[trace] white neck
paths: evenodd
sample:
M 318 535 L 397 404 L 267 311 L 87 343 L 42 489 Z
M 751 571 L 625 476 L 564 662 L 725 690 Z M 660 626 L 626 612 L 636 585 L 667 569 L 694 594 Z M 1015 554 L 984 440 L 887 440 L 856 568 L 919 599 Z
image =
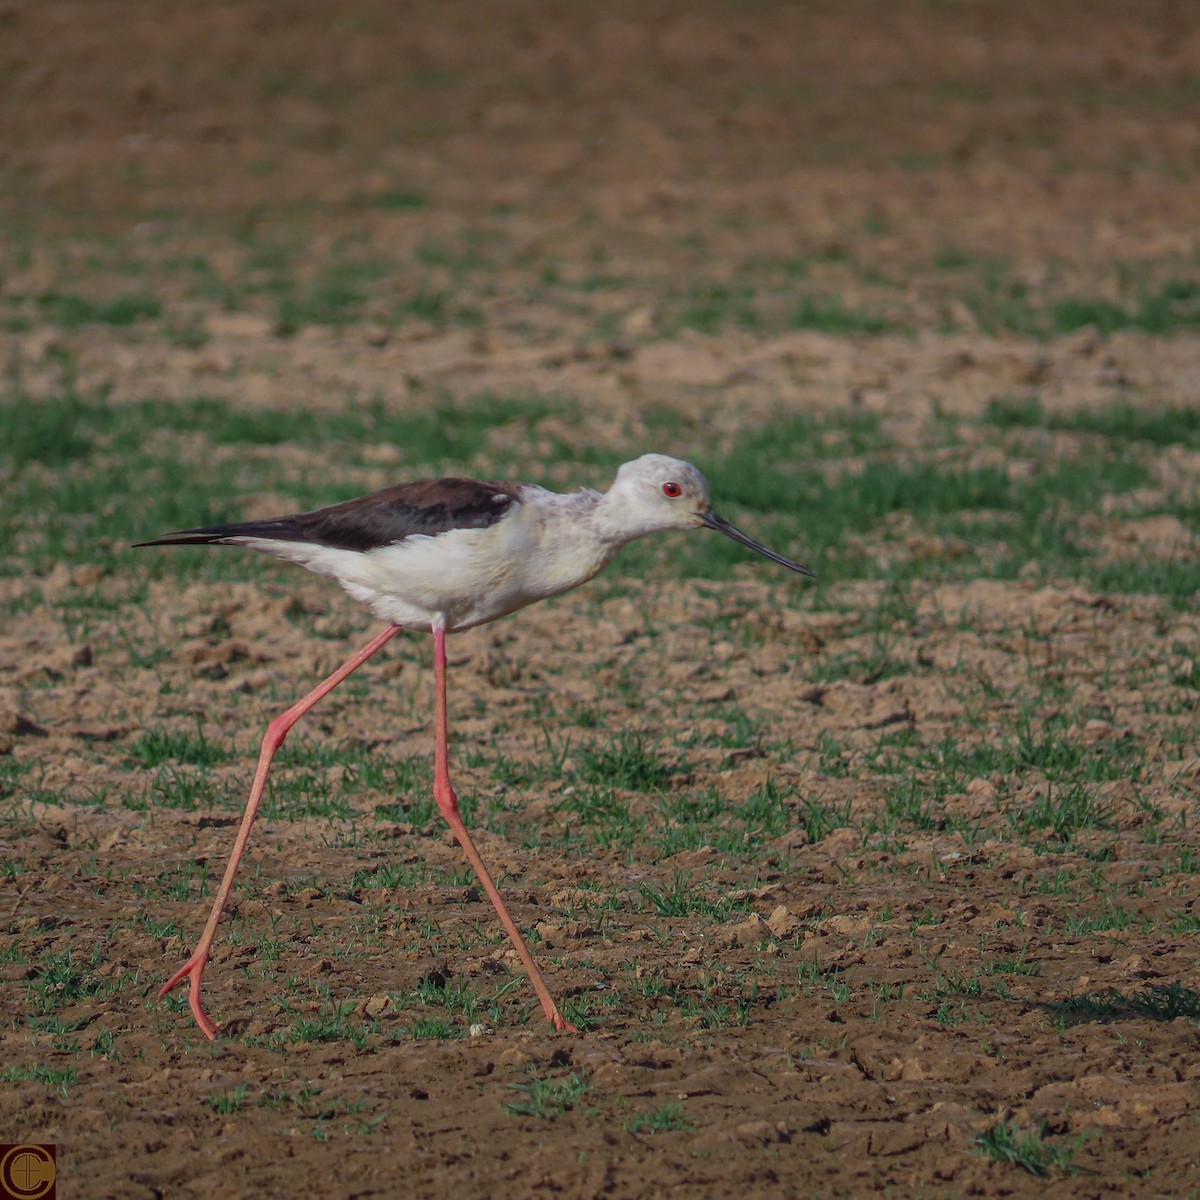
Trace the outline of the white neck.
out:
M 597 536 L 615 553 L 621 546 L 660 530 L 662 526 L 633 502 L 628 494 L 617 486 L 596 497 L 591 517 L 591 525 Z

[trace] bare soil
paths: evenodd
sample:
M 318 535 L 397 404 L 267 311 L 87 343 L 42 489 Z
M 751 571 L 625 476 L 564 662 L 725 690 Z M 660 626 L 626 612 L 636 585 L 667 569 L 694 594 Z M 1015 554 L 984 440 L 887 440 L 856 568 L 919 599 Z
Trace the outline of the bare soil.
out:
M 551 1032 L 437 816 L 411 813 L 431 746 L 428 646 L 408 638 L 314 714 L 306 745 L 354 745 L 413 768 L 403 795 L 366 783 L 347 814 L 261 821 L 205 981 L 223 1035 L 207 1045 L 181 1002 L 154 999 L 199 933 L 238 820 L 230 801 L 185 809 L 155 800 L 135 750 L 148 729 L 192 730 L 232 750 L 207 776 L 222 798 L 242 795 L 265 721 L 369 636 L 369 618 L 324 582 L 281 569 L 199 582 L 156 575 L 137 603 L 126 599 L 136 573 L 43 564 L 1 578 L 0 755 L 16 765 L 0 842 L 0 1137 L 57 1142 L 63 1197 L 1189 1196 L 1200 1190 L 1200 1008 L 1197 688 L 1200 630 L 1193 606 L 1064 578 L 943 579 L 933 567 L 960 551 L 900 517 L 861 536 L 880 564 L 932 563 L 886 640 L 891 671 L 871 670 L 880 639 L 854 616 L 887 605 L 888 581 L 822 579 L 822 604 L 757 561 L 723 583 L 648 576 L 566 597 L 453 642 L 451 678 L 456 783 L 481 812 L 479 839 L 558 996 L 582 1017 L 578 1035 Z M 532 4 L 72 3 L 0 4 L 3 285 L 14 315 L 0 343 L 30 406 L 69 383 L 116 405 L 210 395 L 287 420 L 374 396 L 403 411 L 443 396 L 540 395 L 550 408 L 534 428 L 503 423 L 472 461 L 428 463 L 390 445 L 363 447 L 346 496 L 426 470 L 497 472 L 545 456 L 544 483 L 600 482 L 584 445 L 630 457 L 647 449 L 647 413 L 671 411 L 715 446 L 784 414 L 870 413 L 905 454 L 936 457 L 949 429 L 963 465 L 1010 462 L 1013 445 L 979 422 L 991 402 L 1036 390 L 1047 414 L 1195 407 L 1200 357 L 1195 331 L 1017 329 L 967 301 L 953 264 L 999 262 L 1029 296 L 1119 298 L 1130 263 L 1151 290 L 1196 268 L 1200 204 L 1199 13 L 1175 3 Z M 1056 838 L 1020 825 L 1054 790 L 1036 763 L 970 773 L 906 824 L 879 761 L 881 740 L 904 731 L 907 745 L 1017 746 L 1025 697 L 1037 696 L 1033 742 L 1058 728 L 1087 764 L 1112 751 L 1139 766 L 1085 781 L 1095 820 Z M 655 746 L 661 787 L 618 789 L 626 842 L 593 837 L 560 792 L 587 744 Z M 711 792 L 733 812 L 769 784 L 788 796 L 786 827 L 664 853 L 662 794 L 686 805 Z M 736 313 L 747 264 L 795 261 L 847 312 L 876 315 L 883 331 L 790 326 L 766 288 L 752 318 Z M 1098 495 L 1089 536 L 1115 561 L 1195 558 L 1195 517 L 1132 515 Z M 368 284 L 345 320 L 291 319 L 255 246 L 289 245 L 294 303 L 335 305 L 329 264 L 387 257 L 422 269 Z M 44 295 L 157 296 L 161 310 L 137 324 L 64 323 Z M 350 469 L 314 446 L 211 447 L 198 432 L 186 470 L 233 455 L 267 456 L 296 476 Z M 1044 1166 L 989 1158 L 975 1141 L 1002 1121 L 1052 1151 Z M 1164 444 L 1149 463 L 1157 487 L 1195 488 L 1200 452 Z M 1011 469 L 1036 473 L 1085 444 L 1065 431 Z M 237 499 L 247 517 L 277 511 L 289 496 L 248 482 Z M 733 707 L 762 735 L 722 746 Z M 150 513 L 129 513 L 129 541 L 163 528 Z M 352 769 L 336 762 L 312 767 L 334 791 Z M 211 264 L 210 293 L 187 284 L 194 258 Z M 411 870 L 391 887 L 362 882 L 384 866 Z

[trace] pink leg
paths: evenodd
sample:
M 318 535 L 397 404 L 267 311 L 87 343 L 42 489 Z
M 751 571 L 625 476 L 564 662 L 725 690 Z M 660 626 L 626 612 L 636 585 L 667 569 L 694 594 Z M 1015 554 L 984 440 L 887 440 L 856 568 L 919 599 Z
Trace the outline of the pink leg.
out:
M 265 786 L 273 757 L 292 727 L 307 711 L 370 658 L 401 630 L 398 625 L 389 625 L 367 645 L 292 707 L 269 723 L 262 745 L 255 777 L 232 853 L 207 923 L 194 952 L 181 969 L 164 984 L 159 994 L 160 999 L 186 978 L 190 981 L 189 1003 L 198 1026 L 209 1039 L 215 1039 L 218 1028 L 204 1013 L 200 995 L 201 977 L 210 954 L 220 916 L 230 893 L 234 876 L 247 844 Z
M 434 790 L 436 803 L 481 882 L 531 981 L 546 1015 L 556 1029 L 574 1032 L 576 1028 L 564 1018 L 551 996 L 541 973 L 501 897 L 460 816 L 457 799 L 450 782 L 448 767 L 448 722 L 447 715 L 445 630 L 436 625 L 433 631 L 436 693 L 435 710 L 435 775 Z

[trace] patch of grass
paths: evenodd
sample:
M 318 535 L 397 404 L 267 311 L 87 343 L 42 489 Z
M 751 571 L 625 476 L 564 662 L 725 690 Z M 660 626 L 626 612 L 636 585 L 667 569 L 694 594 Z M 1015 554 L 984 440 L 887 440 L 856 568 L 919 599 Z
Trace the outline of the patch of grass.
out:
M 205 768 L 185 770 L 172 763 L 168 763 L 158 770 L 150 784 L 148 796 L 126 795 L 124 802 L 126 807 L 137 811 L 152 805 L 186 811 L 205 809 L 235 807 L 240 801 L 208 774 Z
M 972 1143 L 977 1152 L 994 1162 L 1016 1166 L 1039 1178 L 1046 1178 L 1056 1171 L 1066 1175 L 1078 1174 L 1079 1169 L 1073 1161 L 1089 1134 L 1052 1141 L 1047 1137 L 1047 1124 L 1022 1129 L 1005 1118 L 984 1131 Z
M 294 820 L 307 817 L 348 818 L 353 814 L 354 808 L 347 789 L 337 784 L 332 785 L 324 771 L 296 768 L 282 762 L 272 771 L 263 800 L 263 814 L 272 819 L 280 818 Z
M 755 839 L 780 837 L 792 824 L 792 809 L 787 800 L 794 796 L 794 791 L 781 789 L 772 779 L 768 778 L 752 792 L 736 811 L 737 820 L 749 830 Z
M 984 421 L 1001 428 L 1027 428 L 1042 427 L 1049 428 L 1049 418 L 1045 412 L 1039 399 L 1033 395 L 996 397 L 990 400 L 984 413 Z
M 532 1079 L 527 1083 L 509 1085 L 511 1089 L 524 1094 L 525 1098 L 518 1102 L 504 1104 L 505 1111 L 514 1115 L 553 1120 L 572 1110 L 587 1091 L 590 1085 L 584 1077 L 574 1073 L 564 1080 L 550 1079 Z
M 856 333 L 877 335 L 891 330 L 891 323 L 882 317 L 855 309 L 847 309 L 838 298 L 820 299 L 805 296 L 790 313 L 789 324 L 793 329 L 803 329 L 843 335 Z
M 48 1014 L 61 1007 L 99 995 L 105 990 L 104 981 L 94 972 L 100 961 L 100 948 L 96 946 L 87 965 L 81 965 L 71 951 L 53 952 L 42 958 L 37 964 L 37 974 L 26 983 L 27 1002 L 33 1011 L 40 1014 Z
M 1035 395 L 998 398 L 990 401 L 983 419 L 1001 428 L 1040 428 L 1098 435 L 1124 443 L 1141 442 L 1164 446 L 1177 444 L 1200 449 L 1200 408 L 1180 406 L 1141 409 L 1124 400 L 1101 407 L 1082 409 L 1067 413 L 1047 413 Z
M 16 1082 L 24 1080 L 33 1080 L 43 1083 L 48 1090 L 55 1092 L 65 1099 L 69 1094 L 70 1087 L 78 1081 L 78 1070 L 74 1067 L 55 1068 L 45 1064 L 29 1062 L 25 1064 L 11 1064 L 0 1069 L 0 1082 Z
M 232 1115 L 242 1108 L 250 1086 L 243 1082 L 232 1089 L 224 1092 L 212 1094 L 206 1097 L 205 1101 L 215 1114 L 225 1116 Z
M 951 245 L 947 245 L 936 252 L 931 260 L 933 268 L 940 271 L 957 271 L 969 266 L 975 261 L 973 256 Z
M 845 828 L 851 826 L 851 803 L 848 798 L 837 804 L 825 803 L 817 799 L 804 797 L 801 802 L 799 821 L 810 843 L 817 843 L 836 829 Z
M 36 462 L 48 467 L 59 467 L 92 454 L 95 444 L 84 421 L 89 409 L 75 392 L 68 391 L 38 401 L 28 400 L 19 395 L 7 398 L 0 405 L 0 455 L 10 458 L 17 467 Z
M 1094 327 L 1103 337 L 1122 330 L 1132 330 L 1147 334 L 1164 335 L 1200 327 L 1200 281 L 1174 279 L 1167 281 L 1153 291 L 1142 290 L 1127 304 L 1117 304 L 1107 300 L 1069 296 L 1054 304 L 1051 311 L 1051 328 L 1054 333 L 1069 333 L 1084 327 Z
M 1010 817 L 1019 831 L 1024 834 L 1044 831 L 1061 841 L 1070 840 L 1079 830 L 1110 827 L 1111 814 L 1089 794 L 1088 789 L 1079 782 L 1063 787 L 1056 788 L 1051 784 L 1036 794 L 1032 801 L 1021 804 L 1010 812 Z
M 384 863 L 373 869 L 364 869 L 354 872 L 346 889 L 346 894 L 354 898 L 360 890 L 409 888 L 427 883 L 432 876 L 429 868 L 423 862 L 413 863 Z
M 155 728 L 144 731 L 130 748 L 129 755 L 132 763 L 143 768 L 155 768 L 167 762 L 179 762 L 197 766 L 211 766 L 226 761 L 230 756 L 229 750 L 208 740 L 199 727 L 194 734 L 186 731 Z
M 1085 576 L 1092 587 L 1101 592 L 1118 593 L 1144 593 L 1162 596 L 1176 611 L 1190 611 L 1195 607 L 1200 596 L 1200 560 L 1190 557 L 1164 561 L 1159 559 L 1106 562 L 1087 565 Z
M 761 326 L 762 318 L 756 305 L 754 288 L 741 284 L 706 283 L 695 285 L 690 291 L 679 317 L 679 325 L 712 335 L 728 325 L 751 329 Z
M 721 919 L 738 906 L 729 896 L 723 896 L 717 901 L 708 899 L 701 887 L 692 884 L 686 873 L 679 872 L 675 874 L 669 887 L 661 889 L 647 883 L 639 884 L 639 893 L 649 906 L 647 910 L 664 917 L 679 917 L 699 913 Z
M 407 1032 L 413 1040 L 429 1039 L 440 1040 L 449 1040 L 461 1038 L 464 1032 L 462 1028 L 447 1018 L 434 1015 L 428 1015 L 417 1018 L 408 1028 Z
M 576 774 L 584 783 L 632 791 L 649 792 L 659 790 L 671 776 L 671 769 L 661 762 L 641 734 L 623 730 L 614 741 L 596 743 L 580 747 L 576 752 L 577 763 Z
M 316 1015 L 296 1018 L 290 1027 L 272 1034 L 270 1040 L 272 1044 L 281 1045 L 297 1042 L 303 1043 L 318 1042 L 348 1041 L 358 1049 L 363 1048 L 367 1043 L 371 1027 L 363 1024 L 354 1024 L 350 1019 L 354 1009 L 353 1001 L 335 1002 L 326 1000 Z
M 97 323 L 120 327 L 128 327 L 143 319 L 154 319 L 162 314 L 161 304 L 155 298 L 142 294 L 133 294 L 102 301 L 93 301 L 73 293 L 46 292 L 39 297 L 38 304 L 46 318 L 68 330 L 74 330 L 86 324 Z
M 396 320 L 416 319 L 434 323 L 444 321 L 450 314 L 451 310 L 446 294 L 439 292 L 421 291 L 408 296 L 393 307 L 392 312 Z
M 370 197 L 370 202 L 373 207 L 391 212 L 416 210 L 426 208 L 430 202 L 426 193 L 411 189 L 386 189 Z
M 432 238 L 424 241 L 416 248 L 416 261 L 425 266 L 444 269 L 458 276 L 494 271 L 498 265 L 498 253 L 507 239 L 507 235 L 496 229 L 468 229 L 451 243 Z
M 682 1102 L 668 1102 L 658 1109 L 646 1112 L 633 1114 L 626 1120 L 626 1129 L 632 1134 L 651 1134 L 689 1129 L 691 1124 L 684 1114 Z
M 345 326 L 359 318 L 367 301 L 369 285 L 378 282 L 389 273 L 390 267 L 383 262 L 372 260 L 359 262 L 347 261 L 330 264 L 302 292 L 288 291 L 279 301 L 277 312 L 279 334 L 291 337 L 307 324 Z
M 1200 281 L 1192 279 L 1167 279 L 1156 286 L 1134 283 L 1135 268 L 1124 264 L 1121 299 L 1079 294 L 1065 296 L 1053 281 L 1035 288 L 1013 272 L 1011 264 L 999 259 L 984 259 L 978 264 L 977 282 L 961 296 L 980 330 L 990 334 L 1006 333 L 1035 338 L 1056 337 L 1092 327 L 1102 338 L 1123 331 L 1165 336 L 1200 327 Z M 955 271 L 973 265 L 953 259 Z
M 833 682 L 839 679 L 852 679 L 863 684 L 872 684 L 884 679 L 912 673 L 913 663 L 897 652 L 894 638 L 889 630 L 875 630 L 869 645 L 865 650 L 855 650 L 823 660 L 813 673 L 814 678 L 824 682 Z
M 1026 949 L 1022 948 L 1015 956 L 1002 958 L 990 958 L 984 957 L 981 961 L 981 966 L 985 974 L 993 975 L 1041 976 L 1042 971 L 1041 964 L 1037 962 L 1031 962 L 1026 959 Z
M 1111 813 L 1094 796 L 1096 784 L 1113 780 L 1141 778 L 1145 750 L 1132 738 L 1092 744 L 1071 737 L 1066 714 L 1057 714 L 1038 722 L 1028 709 L 1018 714 L 1007 735 L 972 742 L 960 737 L 949 737 L 918 752 L 911 761 L 921 773 L 922 785 L 935 797 L 963 790 L 972 779 L 997 775 L 1005 777 L 1004 792 L 1012 791 L 1031 778 L 1039 783 L 1032 799 L 1026 797 L 1008 809 L 1009 820 L 1023 833 L 1046 830 L 1064 841 L 1080 830 L 1105 828 L 1111 820 Z
M 1074 997 L 1047 1005 L 1059 1029 L 1094 1022 L 1106 1023 L 1123 1020 L 1144 1019 L 1167 1022 L 1182 1018 L 1194 1021 L 1200 1020 L 1200 991 L 1178 982 L 1148 985 L 1138 992 L 1128 994 L 1116 989 Z

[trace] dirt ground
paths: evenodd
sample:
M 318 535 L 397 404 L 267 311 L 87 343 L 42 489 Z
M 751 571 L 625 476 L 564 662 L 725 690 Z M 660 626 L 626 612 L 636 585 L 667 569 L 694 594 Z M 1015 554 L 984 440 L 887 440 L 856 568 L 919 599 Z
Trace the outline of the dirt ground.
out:
M 1200 350 L 1200 12 L 1172 2 L 563 3 L 0 3 L 0 354 L 5 362 L 0 660 L 0 1136 L 57 1143 L 62 1197 L 725 1197 L 1190 1196 L 1200 1194 L 1200 765 L 1197 588 Z M 138 538 L 219 516 L 262 516 L 433 471 L 604 485 L 612 464 L 651 449 L 700 457 L 733 518 L 819 570 L 815 588 L 742 557 L 708 573 L 670 547 L 633 553 L 593 586 L 452 641 L 454 775 L 484 852 L 578 1034 L 552 1032 L 429 800 L 432 694 L 427 639 L 404 637 L 324 705 L 286 751 L 204 982 L 219 1040 L 199 1036 L 182 996 L 155 998 L 198 935 L 232 840 L 264 722 L 369 637 L 370 617 L 324 581 L 237 555 L 128 551 Z M 766 474 L 845 508 L 751 503 Z M 858 519 L 882 464 L 917 487 Z M 1029 516 L 1042 479 L 1068 499 Z M 931 493 L 953 479 L 974 481 L 954 503 Z M 395 418 L 411 439 L 369 434 Z

